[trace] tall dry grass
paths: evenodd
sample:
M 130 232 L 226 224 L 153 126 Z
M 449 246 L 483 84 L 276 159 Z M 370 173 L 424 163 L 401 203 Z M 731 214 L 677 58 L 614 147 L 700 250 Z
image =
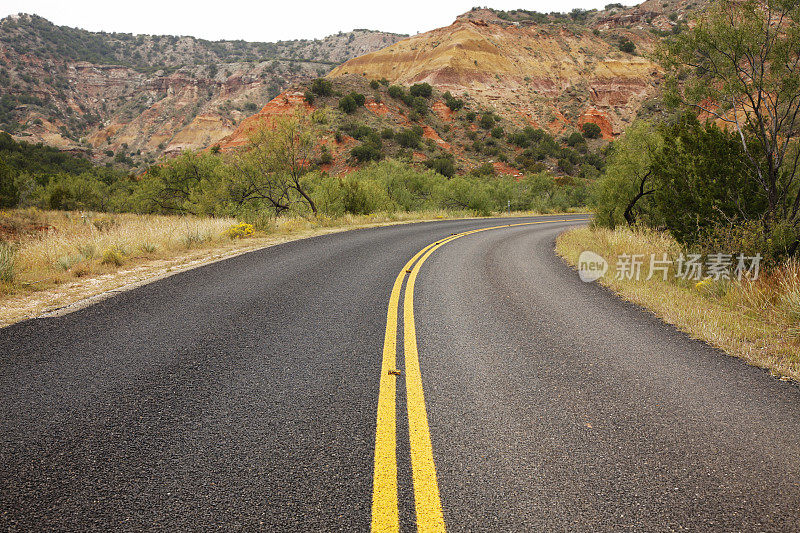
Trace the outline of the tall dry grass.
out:
M 659 272 L 649 280 L 649 256 L 654 253 L 660 260 L 665 252 L 673 262 L 683 250 L 667 233 L 645 229 L 630 229 L 580 228 L 560 235 L 556 250 L 569 264 L 576 265 L 581 251 L 588 250 L 600 254 L 609 262 L 609 271 L 600 281 L 625 298 L 651 310 L 667 322 L 677 326 L 684 331 L 752 364 L 769 370 L 776 375 L 800 381 L 800 262 L 792 260 L 761 274 L 757 279 L 705 280 L 700 283 L 675 277 L 675 262 L 671 268 L 665 282 Z M 639 280 L 616 279 L 616 263 L 621 254 L 642 254 L 646 257 Z
M 226 231 L 238 221 L 231 218 L 200 218 L 196 217 L 39 211 L 35 209 L 0 211 L 0 225 L 4 241 L 0 261 L 6 265 L 7 250 L 13 250 L 13 274 L 2 279 L 6 293 L 20 287 L 39 288 L 61 282 L 69 278 L 80 277 L 111 270 L 137 260 L 170 256 L 192 247 L 211 246 L 230 239 Z

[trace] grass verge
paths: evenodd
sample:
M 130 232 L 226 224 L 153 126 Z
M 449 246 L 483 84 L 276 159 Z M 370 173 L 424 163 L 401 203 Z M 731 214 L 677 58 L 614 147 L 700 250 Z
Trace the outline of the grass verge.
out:
M 473 217 L 472 213 L 465 211 L 432 211 L 328 217 L 323 215 L 312 218 L 278 218 L 259 230 L 232 218 L 200 218 L 194 217 L 50 211 L 23 209 L 0 211 L 0 327 L 41 315 L 103 293 L 246 252 L 292 240 L 346 230 L 400 223 Z M 537 213 L 513 213 L 519 217 Z
M 571 266 L 576 266 L 581 251 L 589 250 L 603 256 L 609 264 L 609 270 L 600 282 L 627 300 L 647 308 L 660 318 L 685 332 L 751 364 L 768 370 L 775 376 L 800 382 L 800 263 L 791 260 L 754 280 L 704 280 L 699 283 L 675 277 L 675 262 L 665 281 L 658 273 L 648 281 L 650 253 L 660 260 L 665 252 L 673 261 L 683 250 L 668 234 L 651 230 L 626 228 L 611 230 L 600 228 L 580 228 L 563 233 L 557 240 L 556 250 Z M 617 258 L 623 254 L 643 254 L 645 259 L 640 280 L 616 279 Z

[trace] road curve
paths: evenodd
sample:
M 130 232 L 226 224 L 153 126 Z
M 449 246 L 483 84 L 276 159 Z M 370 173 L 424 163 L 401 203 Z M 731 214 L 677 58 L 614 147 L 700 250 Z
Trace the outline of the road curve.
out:
M 0 331 L 0 530 L 232 530 L 365 531 L 371 527 L 378 408 L 390 294 L 407 261 L 426 246 L 461 232 L 518 222 L 546 222 L 477 232 L 442 244 L 416 270 L 413 311 L 423 402 L 443 522 L 449 531 L 715 531 L 800 531 L 800 389 L 689 338 L 595 284 L 585 284 L 553 254 L 554 236 L 575 223 L 551 218 L 449 221 L 359 230 L 287 243 L 175 275 L 61 317 L 26 321 Z M 400 530 L 412 531 L 417 521 L 408 416 L 416 400 L 404 354 L 408 352 L 403 300 L 399 301 L 395 386 L 396 511 Z

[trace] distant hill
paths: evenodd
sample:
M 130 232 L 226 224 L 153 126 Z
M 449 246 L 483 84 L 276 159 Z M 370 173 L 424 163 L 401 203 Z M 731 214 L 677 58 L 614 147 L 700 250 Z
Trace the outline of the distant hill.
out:
M 387 78 L 390 82 L 407 85 L 423 81 L 458 96 L 464 94 L 512 121 L 544 128 L 554 133 L 568 132 L 590 119 L 600 125 L 606 138 L 617 136 L 659 91 L 662 75 L 659 67 L 648 58 L 656 43 L 665 36 L 686 29 L 690 12 L 703 6 L 704 2 L 679 0 L 649 1 L 628 9 L 619 4 L 608 4 L 604 10 L 575 10 L 568 14 L 557 13 L 545 14 L 523 10 L 503 11 L 476 8 L 458 17 L 452 25 L 408 38 L 382 49 L 350 60 L 331 71 L 330 77 L 362 76 L 368 79 Z
M 42 142 L 62 149 L 86 154 L 97 160 L 139 164 L 155 161 L 162 153 L 204 147 L 233 132 L 242 119 L 254 113 L 292 83 L 326 74 L 334 65 L 397 42 L 403 35 L 365 30 L 355 30 L 321 39 L 255 43 L 240 41 L 210 41 L 188 37 L 137 35 L 88 31 L 55 25 L 36 15 L 16 15 L 0 21 L 0 129 L 30 142 Z
M 363 163 L 363 159 L 390 157 L 436 166 L 449 159 L 458 173 L 521 175 L 544 170 L 564 177 L 593 178 L 603 168 L 606 144 L 616 138 L 637 116 L 661 113 L 657 102 L 664 73 L 648 56 L 662 38 L 688 29 L 692 13 L 707 4 L 700 0 L 649 0 L 633 8 L 611 3 L 601 10 L 543 14 L 524 10 L 502 11 L 477 7 L 458 17 L 452 25 L 410 37 L 378 50 L 352 59 L 332 70 L 326 78 L 332 82 L 332 94 L 315 96 L 309 83 L 297 84 L 281 94 L 218 143 L 223 152 L 244 145 L 251 131 L 299 109 L 309 113 L 323 109 L 327 118 L 323 141 L 330 156 L 322 168 L 334 174 L 345 173 Z M 435 88 L 418 107 L 406 89 L 421 82 Z M 339 108 L 340 100 L 352 92 L 363 96 L 364 104 L 348 114 Z M 595 135 L 583 135 L 587 122 L 599 128 Z M 410 130 L 419 133 L 419 142 L 407 142 Z

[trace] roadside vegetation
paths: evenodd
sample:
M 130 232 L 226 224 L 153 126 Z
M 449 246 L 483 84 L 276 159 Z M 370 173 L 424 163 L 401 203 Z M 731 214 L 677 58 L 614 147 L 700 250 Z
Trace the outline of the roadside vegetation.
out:
M 640 227 L 631 228 L 623 226 L 613 230 L 599 227 L 577 229 L 561 235 L 557 242 L 557 252 L 570 264 L 577 265 L 580 253 L 585 250 L 593 251 L 603 256 L 609 264 L 609 272 L 599 281 L 626 299 L 650 310 L 665 321 L 676 326 L 683 331 L 751 364 L 768 370 L 774 375 L 800 381 L 800 262 L 796 259 L 790 259 L 763 272 L 757 280 L 722 280 L 705 279 L 699 282 L 676 277 L 677 259 L 685 249 L 666 232 Z M 619 256 L 639 254 L 645 258 L 639 280 L 616 275 Z M 649 279 L 651 254 L 662 260 L 664 252 L 672 263 L 666 281 L 659 270 Z
M 647 263 L 641 280 L 616 279 L 613 270 L 603 278 L 603 283 L 695 336 L 780 375 L 800 379 L 800 270 L 798 259 L 800 240 L 800 142 L 800 28 L 800 5 L 782 0 L 743 2 L 718 0 L 704 13 L 693 28 L 666 41 L 659 54 L 669 81 L 663 104 L 673 111 L 654 121 L 638 121 L 611 147 L 605 171 L 593 187 L 590 202 L 597 213 L 593 228 L 573 231 L 560 238 L 557 250 L 574 265 L 580 252 L 587 249 L 603 256 L 613 266 L 621 255 L 643 254 L 646 264 L 651 254 L 676 260 L 680 255 L 698 254 L 705 260 L 718 254 L 761 258 L 761 275 L 727 279 L 704 272 L 700 280 L 683 280 L 672 271 L 665 282 L 659 276 L 647 281 Z

